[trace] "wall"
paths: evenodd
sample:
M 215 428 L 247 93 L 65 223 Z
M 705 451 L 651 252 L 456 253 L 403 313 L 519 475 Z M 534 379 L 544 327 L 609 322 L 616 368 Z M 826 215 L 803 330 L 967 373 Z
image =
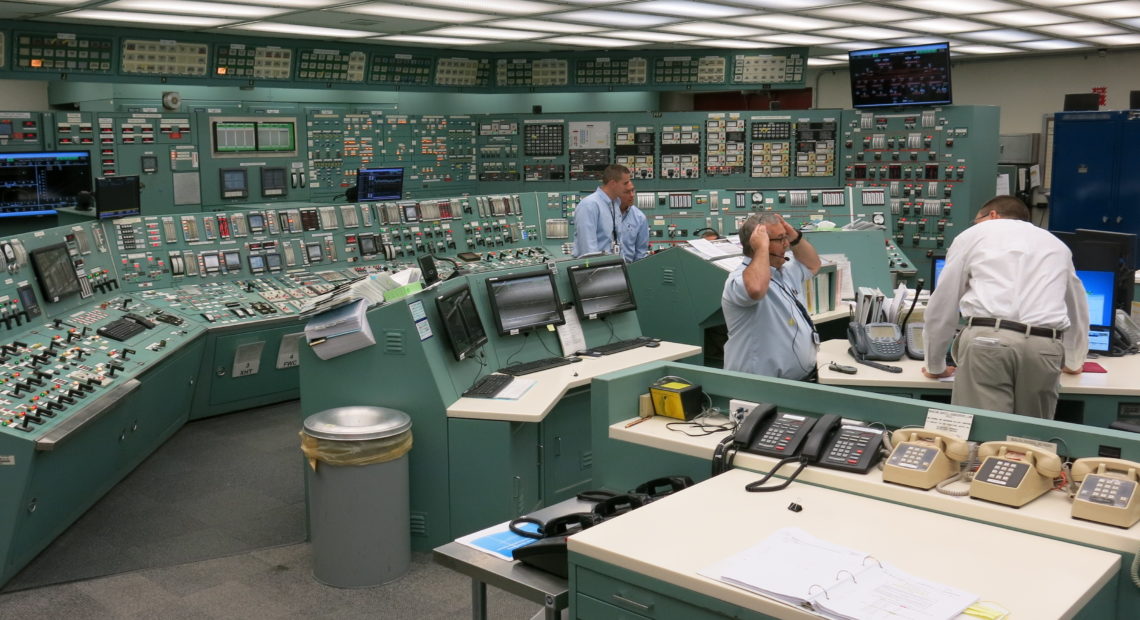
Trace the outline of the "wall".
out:
M 49 82 L 34 80 L 0 80 L 0 110 L 11 111 L 40 111 L 47 110 L 49 105 L 48 92 Z
M 1071 55 L 1054 55 L 1031 58 L 1003 59 L 955 63 L 953 67 L 953 87 L 955 104 L 994 105 L 1001 107 L 1000 131 L 1004 134 L 1041 132 L 1043 115 L 1061 110 L 1064 93 L 1090 92 L 1093 87 L 1108 86 L 1108 100 L 1103 109 L 1128 109 L 1130 90 L 1140 90 L 1140 51 L 1109 51 L 1103 57 L 1091 50 L 1087 53 Z M 808 74 L 808 84 L 816 89 L 816 108 L 846 108 L 851 106 L 848 71 L 844 69 Z

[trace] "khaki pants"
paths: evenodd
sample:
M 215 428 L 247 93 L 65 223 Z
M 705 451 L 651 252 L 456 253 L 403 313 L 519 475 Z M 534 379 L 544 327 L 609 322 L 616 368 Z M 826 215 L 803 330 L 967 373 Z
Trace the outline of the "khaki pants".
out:
M 954 342 L 954 358 L 958 364 L 953 387 L 952 404 L 1049 419 L 1053 419 L 1058 398 L 1058 388 L 1064 352 L 1061 340 L 990 327 L 966 326 Z

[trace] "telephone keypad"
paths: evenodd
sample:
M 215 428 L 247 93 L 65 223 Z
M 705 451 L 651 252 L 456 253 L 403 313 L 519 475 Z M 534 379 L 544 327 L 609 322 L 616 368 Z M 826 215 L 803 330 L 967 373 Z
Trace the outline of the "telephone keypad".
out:
M 758 443 L 759 447 L 768 448 L 782 452 L 787 450 L 788 445 L 793 439 L 798 429 L 803 426 L 806 419 L 794 420 L 790 420 L 782 417 L 773 423 L 771 427 L 764 432 Z
M 1137 482 L 1092 474 L 1086 477 L 1077 495 L 1077 499 L 1119 508 L 1123 508 L 1127 506 L 1137 487 Z
M 1031 467 L 1027 463 L 995 458 L 989 458 L 980 468 L 975 478 L 984 482 L 1011 488 L 1018 488 Z
M 897 448 L 888 461 L 888 464 L 918 471 L 927 471 L 932 465 L 934 460 L 939 451 L 933 447 L 910 444 L 902 444 Z
M 882 433 L 856 428 L 842 428 L 833 441 L 824 458 L 820 464 L 827 467 L 864 472 L 877 458 Z

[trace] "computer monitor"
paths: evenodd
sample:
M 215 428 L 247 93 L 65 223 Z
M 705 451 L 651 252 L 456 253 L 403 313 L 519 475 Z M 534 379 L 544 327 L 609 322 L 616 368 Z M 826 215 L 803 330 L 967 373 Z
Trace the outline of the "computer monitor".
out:
M 946 261 L 946 257 L 933 257 L 931 265 L 931 280 L 930 278 L 931 285 L 930 290 L 934 290 L 937 286 L 943 269 L 944 269 Z
M 849 73 L 853 108 L 871 108 L 895 106 L 940 105 L 952 103 L 951 73 L 949 43 L 942 43 L 902 46 L 848 51 Z
M 511 335 L 549 325 L 562 325 L 565 321 L 562 310 L 562 305 L 557 293 L 553 273 L 545 271 L 489 277 L 486 282 L 492 313 L 499 333 L 504 336 Z
M 140 177 L 136 176 L 123 176 L 103 177 L 95 179 L 95 198 L 96 216 L 100 219 L 107 219 L 140 215 L 141 211 L 140 190 Z
M 1131 90 L 1129 97 L 1129 109 L 1135 110 L 1140 109 L 1140 90 Z
M 610 261 L 599 264 L 595 263 L 570 266 L 567 270 L 570 285 L 579 317 L 586 319 L 600 318 L 608 315 L 637 309 L 624 261 Z
M 1064 95 L 1063 111 L 1095 111 L 1099 110 L 1100 94 L 1091 92 L 1089 93 L 1074 93 Z
M 436 306 L 441 317 L 451 350 L 456 360 L 461 361 L 471 356 L 488 341 L 487 337 L 471 292 L 468 286 L 466 284 L 441 295 L 436 298 Z
M 1077 229 L 1071 247 L 1075 269 L 1107 271 L 1116 272 L 1115 300 L 1117 308 L 1130 312 L 1134 294 L 1134 282 L 1137 253 L 1136 248 L 1137 240 L 1135 234 L 1085 229 Z
M 87 151 L 64 151 L 60 152 L 34 152 L 0 153 L 0 217 L 43 215 L 54 214 L 58 208 L 76 207 L 78 193 L 92 190 L 90 155 Z
M 364 202 L 391 200 L 400 200 L 402 196 L 402 191 L 404 168 L 370 168 L 357 170 L 357 200 Z
M 1081 281 L 1086 293 L 1089 313 L 1089 351 L 1099 353 L 1111 353 L 1111 338 L 1114 325 L 1115 313 L 1114 309 L 1115 273 L 1110 271 L 1099 271 L 1077 270 L 1076 274 Z
M 32 250 L 29 255 L 44 300 L 49 303 L 55 303 L 68 296 L 81 291 L 77 273 L 66 244 L 61 243 Z

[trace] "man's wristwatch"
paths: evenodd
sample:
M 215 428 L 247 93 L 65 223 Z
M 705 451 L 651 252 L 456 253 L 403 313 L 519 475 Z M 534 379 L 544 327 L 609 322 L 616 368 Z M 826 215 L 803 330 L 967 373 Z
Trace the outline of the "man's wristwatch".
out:
M 797 230 L 797 236 L 794 240 L 790 242 L 789 246 L 794 246 L 800 243 L 802 239 L 803 235 L 802 231 Z

